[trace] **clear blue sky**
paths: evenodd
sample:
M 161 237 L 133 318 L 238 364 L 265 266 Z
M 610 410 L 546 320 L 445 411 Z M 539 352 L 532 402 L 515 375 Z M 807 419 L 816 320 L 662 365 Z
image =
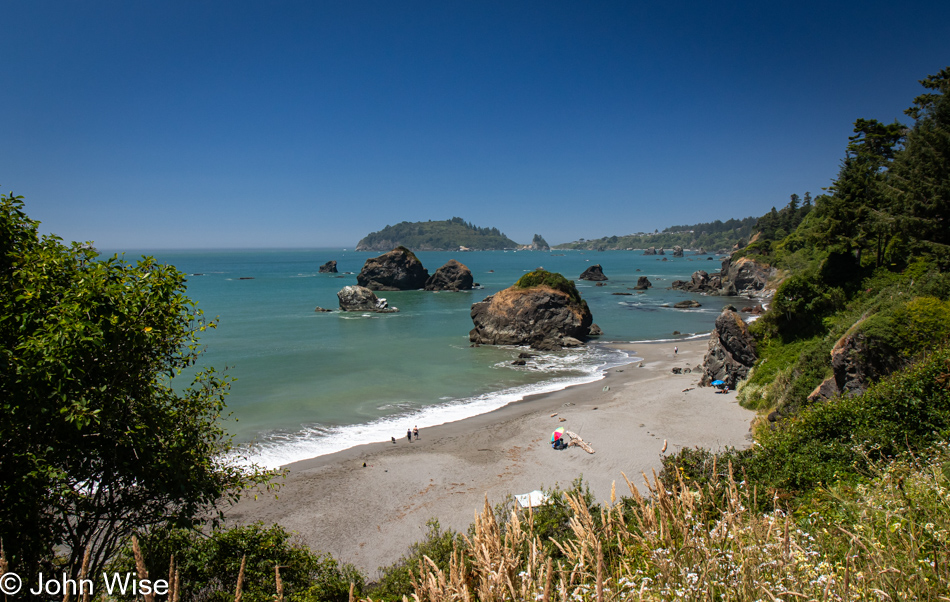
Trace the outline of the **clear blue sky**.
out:
M 908 121 L 901 112 L 921 90 L 916 81 L 950 64 L 950 2 L 838 2 L 464 1 L 86 1 L 6 0 L 0 4 L 3 35 L 0 70 L 0 190 L 26 196 L 28 214 L 66 240 L 94 240 L 102 248 L 346 246 L 387 224 L 459 216 L 480 226 L 494 226 L 524 244 L 537 232 L 554 243 L 762 213 L 785 204 L 792 193 L 817 195 L 836 175 L 855 118 Z

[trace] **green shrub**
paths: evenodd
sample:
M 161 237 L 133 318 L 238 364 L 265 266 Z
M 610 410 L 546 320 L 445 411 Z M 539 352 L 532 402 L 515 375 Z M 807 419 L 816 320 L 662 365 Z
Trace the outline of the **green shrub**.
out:
M 341 565 L 328 554 L 315 553 L 304 546 L 292 541 L 291 534 L 278 524 L 267 527 L 260 523 L 223 530 L 215 530 L 208 536 L 185 530 L 158 530 L 141 538 L 140 544 L 151 579 L 167 579 L 170 558 L 173 554 L 180 576 L 182 601 L 233 601 L 242 558 L 247 556 L 242 599 L 248 602 L 263 602 L 273 600 L 276 594 L 275 567 L 279 566 L 285 599 L 293 602 L 348 601 L 350 583 L 354 583 L 356 594 L 363 590 L 364 578 L 354 566 L 347 564 Z M 134 561 L 130 549 L 124 549 L 116 562 L 115 571 L 134 571 Z

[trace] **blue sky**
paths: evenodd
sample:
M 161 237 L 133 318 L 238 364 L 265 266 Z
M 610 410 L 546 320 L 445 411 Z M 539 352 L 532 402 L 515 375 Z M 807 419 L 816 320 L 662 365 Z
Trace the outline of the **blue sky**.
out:
M 94 240 L 103 249 L 352 246 L 365 234 L 394 223 L 460 216 L 480 226 L 493 226 L 525 244 L 535 232 L 555 243 L 763 213 L 786 203 L 791 193 L 818 195 L 836 175 L 855 118 L 899 119 L 921 89 L 916 81 L 950 64 L 950 2 L 557 2 L 229 1 L 149 2 L 6 0 L 0 4 L 4 35 L 0 67 L 0 191 L 24 195 L 29 215 L 66 240 Z

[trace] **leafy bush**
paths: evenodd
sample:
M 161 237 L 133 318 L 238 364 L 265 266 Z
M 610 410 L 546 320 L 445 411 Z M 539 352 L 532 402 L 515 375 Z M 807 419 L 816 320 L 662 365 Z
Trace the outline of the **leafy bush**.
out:
M 275 567 L 279 566 L 284 598 L 293 602 L 348 601 L 350 584 L 354 584 L 355 594 L 362 591 L 364 579 L 356 568 L 348 564 L 341 565 L 329 555 L 316 553 L 292 541 L 291 534 L 278 524 L 267 527 L 261 523 L 224 530 L 214 530 L 208 537 L 194 531 L 178 530 L 160 530 L 143 537 L 140 544 L 152 580 L 166 577 L 169 573 L 170 558 L 174 555 L 181 585 L 180 599 L 184 601 L 233 601 L 242 559 L 246 557 L 242 599 L 251 602 L 272 601 L 277 593 Z M 134 571 L 134 561 L 130 549 L 125 549 L 113 567 L 118 571 Z

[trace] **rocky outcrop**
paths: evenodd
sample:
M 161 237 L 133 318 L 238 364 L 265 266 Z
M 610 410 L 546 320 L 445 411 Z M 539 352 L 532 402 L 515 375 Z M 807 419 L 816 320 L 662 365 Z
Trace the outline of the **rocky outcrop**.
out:
M 683 257 L 684 255 L 683 247 L 679 246 L 674 246 L 673 249 L 673 257 Z
M 728 256 L 722 263 L 721 276 L 722 283 L 721 294 L 730 296 L 745 295 L 755 295 L 762 291 L 775 270 L 769 264 L 762 264 L 745 257 L 737 259 L 734 264 Z
M 718 293 L 721 287 L 721 280 L 718 274 L 711 276 L 706 272 L 701 269 L 693 273 L 690 281 L 675 280 L 670 286 L 674 289 L 694 293 L 700 293 L 713 294 Z
M 648 256 L 657 254 L 656 248 L 654 247 L 650 247 L 650 248 L 645 250 L 643 254 L 643 255 Z
M 592 316 L 587 304 L 582 300 L 573 283 L 560 275 L 538 270 L 526 275 L 515 285 L 497 293 L 472 306 L 471 317 L 475 326 L 469 333 L 470 341 L 475 344 L 512 345 L 529 345 L 535 349 L 548 350 L 578 345 L 589 336 Z M 541 284 L 528 285 L 533 282 Z
M 595 281 L 606 281 L 609 279 L 604 275 L 601 264 L 596 264 L 587 268 L 578 278 L 582 280 Z
M 737 312 L 730 308 L 725 308 L 716 320 L 714 329 L 711 334 L 703 367 L 703 376 L 699 384 L 705 386 L 716 380 L 723 380 L 730 388 L 734 388 L 737 382 L 745 378 L 756 360 L 755 343 L 746 325 Z
M 324 264 L 319 267 L 319 273 L 338 273 L 337 266 L 337 261 L 331 260 Z
M 601 336 L 604 334 L 601 328 L 596 324 L 591 324 L 589 331 L 588 336 Z
M 468 267 L 454 259 L 451 259 L 444 265 L 436 270 L 434 274 L 427 279 L 424 288 L 428 291 L 436 291 L 447 290 L 451 291 L 470 290 L 473 288 L 474 280 L 471 271 Z
M 424 288 L 430 275 L 415 255 L 403 246 L 378 257 L 368 259 L 357 277 L 358 284 L 371 290 L 387 291 L 408 290 L 414 290 Z
M 342 311 L 388 313 L 399 312 L 398 308 L 390 308 L 387 303 L 386 299 L 378 298 L 370 289 L 360 286 L 347 286 L 337 293 L 341 312 Z
M 849 329 L 835 344 L 830 352 L 833 375 L 820 384 L 809 396 L 809 400 L 826 399 L 839 395 L 850 396 L 862 394 L 871 383 L 901 368 L 904 364 L 898 353 L 878 341 L 871 342 L 860 330 L 863 318 Z
M 652 287 L 652 284 L 646 276 L 640 276 L 634 289 L 635 290 L 645 290 Z
M 838 395 L 840 392 L 837 387 L 834 376 L 832 376 L 827 378 L 821 383 L 808 395 L 807 399 L 812 402 L 825 399 L 830 399 Z

